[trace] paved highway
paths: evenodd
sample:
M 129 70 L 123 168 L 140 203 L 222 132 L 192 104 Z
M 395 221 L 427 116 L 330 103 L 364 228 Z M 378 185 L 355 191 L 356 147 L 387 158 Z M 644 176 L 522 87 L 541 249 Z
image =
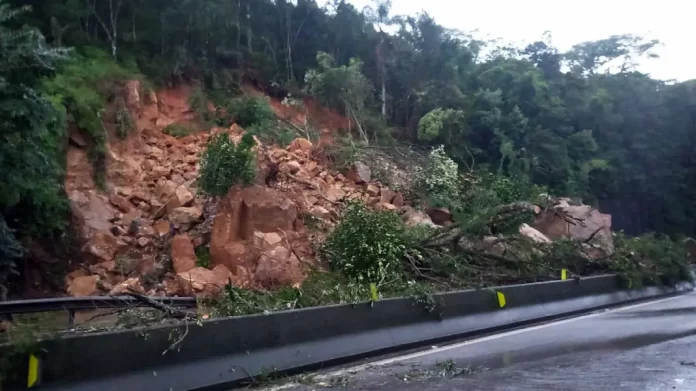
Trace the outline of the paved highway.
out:
M 265 388 L 269 390 L 324 390 L 340 388 L 359 390 L 448 390 L 530 390 L 580 390 L 584 391 L 603 390 L 696 390 L 696 292 L 685 295 L 609 310 L 439 347 L 329 372 L 298 377 L 302 384 L 290 383 Z

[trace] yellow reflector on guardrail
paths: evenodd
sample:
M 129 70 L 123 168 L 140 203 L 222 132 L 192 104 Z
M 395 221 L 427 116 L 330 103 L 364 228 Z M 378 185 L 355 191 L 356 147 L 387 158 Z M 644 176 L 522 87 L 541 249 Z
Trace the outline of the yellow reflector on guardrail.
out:
M 506 300 L 505 295 L 501 292 L 497 292 L 497 297 L 500 308 L 504 308 L 506 305 Z

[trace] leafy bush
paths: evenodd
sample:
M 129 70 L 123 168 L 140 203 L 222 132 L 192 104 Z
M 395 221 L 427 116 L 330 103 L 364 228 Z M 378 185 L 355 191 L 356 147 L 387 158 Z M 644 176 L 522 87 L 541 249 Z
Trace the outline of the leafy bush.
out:
M 429 142 L 435 140 L 445 133 L 451 137 L 454 134 L 465 134 L 466 124 L 466 119 L 463 111 L 458 110 L 437 108 L 428 113 L 420 119 L 418 129 L 418 140 Z
M 273 143 L 282 146 L 287 146 L 294 140 L 300 136 L 296 131 L 286 126 L 281 126 L 278 124 L 272 124 L 268 123 L 266 124 L 260 124 L 254 125 L 248 128 L 248 133 L 257 136 L 263 143 Z
M 244 128 L 255 126 L 266 126 L 272 122 L 275 116 L 269 104 L 267 99 L 249 96 L 244 96 L 232 100 L 226 107 L 227 114 L 240 126 Z
M 682 281 L 691 281 L 691 275 L 687 260 L 686 247 L 664 235 L 648 234 L 637 237 L 627 237 L 622 233 L 614 234 L 614 253 L 609 261 L 611 269 L 627 279 L 631 287 L 636 287 L 646 283 L 654 283 L 671 284 Z
M 230 138 L 228 134 L 224 133 L 216 136 L 208 142 L 206 150 L 202 153 L 200 176 L 198 183 L 201 190 L 211 196 L 224 196 L 233 185 L 240 184 L 247 185 L 253 181 L 255 176 L 256 158 L 252 149 L 255 144 L 252 134 L 246 133 L 237 146 Z
M 430 151 L 429 160 L 425 168 L 416 172 L 416 187 L 420 193 L 429 200 L 436 206 L 447 207 L 453 207 L 457 202 L 459 195 L 459 191 L 458 187 L 459 179 L 458 165 L 451 159 L 447 155 L 442 145 Z
M 348 205 L 342 214 L 340 222 L 328 237 L 323 248 L 325 254 L 333 268 L 350 277 L 359 281 L 372 282 L 380 282 L 398 270 L 407 249 L 406 244 L 405 228 L 399 217 L 392 211 L 371 211 L 365 205 L 356 202 Z
M 187 124 L 179 123 L 175 123 L 166 126 L 163 130 L 163 133 L 170 135 L 174 137 L 184 137 L 192 133 L 195 129 L 191 126 Z
M 45 80 L 43 87 L 54 103 L 65 107 L 68 115 L 68 119 L 73 121 L 79 129 L 84 130 L 91 140 L 91 148 L 89 155 L 95 167 L 95 179 L 99 185 L 103 178 L 105 167 L 105 148 L 106 134 L 102 116 L 108 100 L 113 98 L 124 80 L 135 77 L 133 73 L 116 63 L 110 55 L 102 50 L 90 47 L 85 47 L 78 53 L 73 53 L 69 60 L 65 62 L 54 77 Z M 122 130 L 126 131 L 127 123 L 123 120 L 124 126 Z

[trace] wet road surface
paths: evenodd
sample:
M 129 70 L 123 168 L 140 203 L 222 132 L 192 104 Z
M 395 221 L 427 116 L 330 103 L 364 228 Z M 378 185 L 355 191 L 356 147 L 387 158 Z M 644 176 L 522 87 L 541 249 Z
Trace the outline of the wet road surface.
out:
M 366 390 L 507 390 L 631 390 L 683 390 L 696 391 L 696 292 L 685 295 L 605 311 L 439 347 L 335 371 L 297 377 L 298 384 L 287 383 L 266 388 L 277 390 L 316 390 L 341 389 Z

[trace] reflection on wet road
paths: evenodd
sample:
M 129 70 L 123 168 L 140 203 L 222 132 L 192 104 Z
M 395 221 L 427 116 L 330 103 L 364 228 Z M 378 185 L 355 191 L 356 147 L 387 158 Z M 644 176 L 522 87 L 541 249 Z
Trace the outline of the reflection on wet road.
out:
M 696 390 L 696 292 L 687 295 L 611 310 L 432 349 L 313 377 L 303 377 L 304 385 L 286 385 L 275 388 L 294 390 L 320 390 L 334 388 L 338 385 L 357 390 L 580 390 Z

